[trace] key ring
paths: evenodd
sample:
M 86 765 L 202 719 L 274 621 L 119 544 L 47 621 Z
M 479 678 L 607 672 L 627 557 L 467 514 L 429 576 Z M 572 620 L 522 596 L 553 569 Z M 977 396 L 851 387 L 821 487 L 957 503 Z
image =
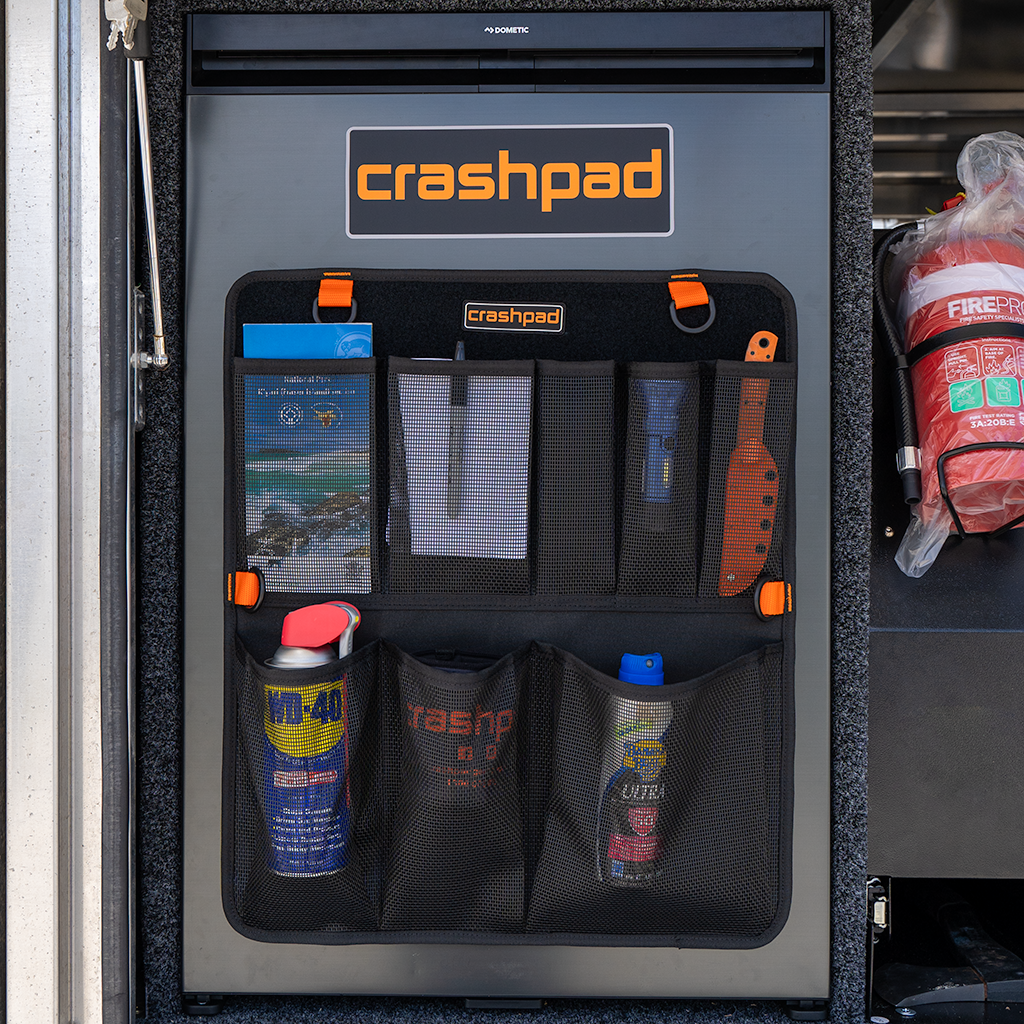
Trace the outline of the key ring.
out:
M 317 323 L 323 323 L 319 315 L 319 305 L 318 301 L 319 295 L 314 297 L 312 308 L 312 314 L 313 320 Z M 354 322 L 357 314 L 357 303 L 354 296 L 351 301 L 351 313 L 349 317 L 346 321 L 338 321 L 338 323 L 350 323 Z
M 669 307 L 669 313 L 672 320 L 676 327 L 687 333 L 694 334 L 700 333 L 708 329 L 715 320 L 716 313 L 716 309 L 713 297 L 708 295 L 709 316 L 707 320 L 703 325 L 691 328 L 683 324 L 677 317 L 675 303 L 670 300 Z

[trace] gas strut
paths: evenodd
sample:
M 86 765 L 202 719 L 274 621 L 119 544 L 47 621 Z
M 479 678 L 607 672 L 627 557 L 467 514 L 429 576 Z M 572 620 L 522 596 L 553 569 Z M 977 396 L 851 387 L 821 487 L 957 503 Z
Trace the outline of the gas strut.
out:
M 105 15 L 112 26 L 106 47 L 111 50 L 115 49 L 120 35 L 132 72 L 135 91 L 146 219 L 154 334 L 153 353 L 138 352 L 132 357 L 138 369 L 165 369 L 170 362 L 166 352 L 163 324 L 157 240 L 153 170 L 144 61 L 151 53 L 148 26 L 146 22 L 148 0 L 105 0 Z

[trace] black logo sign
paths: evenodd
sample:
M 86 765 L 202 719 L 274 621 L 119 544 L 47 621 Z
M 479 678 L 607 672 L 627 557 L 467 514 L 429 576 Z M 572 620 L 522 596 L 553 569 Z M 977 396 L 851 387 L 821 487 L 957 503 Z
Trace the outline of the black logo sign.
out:
M 667 235 L 672 233 L 672 132 L 669 125 L 568 127 L 564 126 L 460 128 L 350 128 L 348 136 L 347 232 L 352 237 Z

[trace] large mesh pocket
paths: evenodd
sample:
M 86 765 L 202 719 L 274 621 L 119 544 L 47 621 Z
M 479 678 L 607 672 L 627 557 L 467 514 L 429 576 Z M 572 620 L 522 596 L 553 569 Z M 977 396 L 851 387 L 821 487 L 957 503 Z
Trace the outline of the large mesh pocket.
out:
M 329 594 L 333 595 L 366 593 L 380 590 L 376 531 L 374 360 L 279 361 L 235 359 L 234 397 L 235 505 L 237 512 L 237 552 L 248 569 L 260 568 L 269 592 Z
M 685 946 L 754 946 L 766 941 L 785 909 L 782 860 L 788 855 L 783 838 L 783 749 L 782 648 L 775 644 L 695 680 L 656 688 L 622 683 L 598 673 L 570 655 L 546 647 L 537 685 L 554 687 L 556 710 L 552 778 L 542 846 L 529 908 L 528 929 L 532 932 L 601 936 L 629 936 Z
M 479 593 L 522 594 L 529 592 L 530 463 L 534 365 L 532 361 L 487 363 L 398 359 L 389 359 L 388 397 L 390 444 L 390 497 L 388 522 L 389 588 L 392 593 Z
M 264 932 L 314 932 L 359 931 L 377 928 L 375 891 L 379 891 L 381 843 L 377 826 L 381 816 L 379 791 L 375 787 L 373 705 L 377 670 L 376 644 L 345 659 L 315 669 L 289 670 L 269 668 L 239 649 L 235 663 L 232 735 L 233 781 L 226 832 L 226 894 L 239 924 Z
M 538 364 L 538 501 L 537 594 L 611 594 L 615 587 L 614 487 L 615 393 L 615 362 L 567 363 L 540 360 Z
M 720 362 L 715 367 L 714 419 L 709 454 L 707 505 L 699 597 L 728 597 L 746 594 L 761 577 L 780 579 L 786 529 L 786 505 L 795 397 L 795 367 L 791 364 Z
M 622 536 L 618 584 L 619 593 L 656 596 L 693 597 L 696 591 L 695 526 L 697 521 L 698 439 L 700 388 L 697 364 L 634 363 L 629 365 L 629 380 Z
M 452 673 L 425 665 L 385 643 L 382 648 L 382 688 L 388 695 L 388 731 L 382 762 L 388 774 L 389 839 L 381 927 L 393 930 L 432 930 L 436 929 L 521 931 L 524 919 L 523 758 L 524 729 L 522 720 L 529 651 L 509 655 L 482 673 Z

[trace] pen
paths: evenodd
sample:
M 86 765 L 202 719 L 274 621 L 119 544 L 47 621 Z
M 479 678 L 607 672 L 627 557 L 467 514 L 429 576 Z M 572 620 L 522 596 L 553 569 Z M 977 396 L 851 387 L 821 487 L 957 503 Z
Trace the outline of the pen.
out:
M 451 377 L 449 402 L 450 408 L 448 460 L 447 514 L 449 518 L 454 519 L 458 517 L 460 510 L 464 452 L 464 438 L 467 397 L 467 376 L 453 373 Z M 458 340 L 454 358 L 457 361 L 465 359 L 464 341 Z

